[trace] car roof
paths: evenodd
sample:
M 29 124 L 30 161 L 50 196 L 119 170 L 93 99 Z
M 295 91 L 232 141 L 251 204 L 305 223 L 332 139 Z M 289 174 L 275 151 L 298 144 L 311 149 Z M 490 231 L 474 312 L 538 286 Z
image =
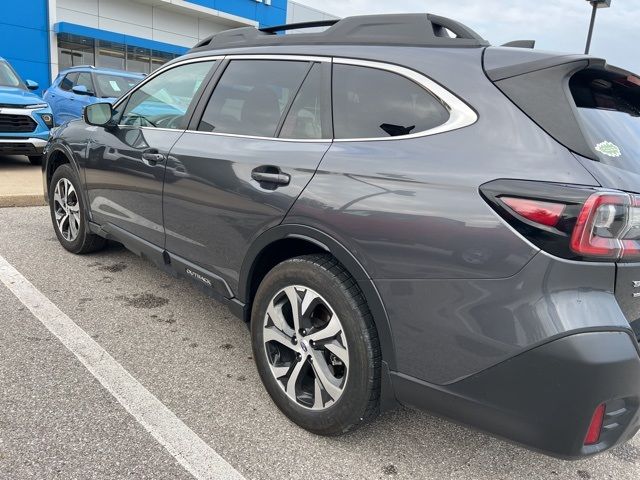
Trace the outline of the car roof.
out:
M 136 78 L 143 78 L 145 75 L 141 73 L 132 72 L 113 69 L 96 67 L 89 65 L 79 66 L 71 67 L 61 71 L 60 74 L 61 75 L 74 72 L 84 72 L 88 71 L 96 73 L 103 73 L 112 74 L 125 77 Z

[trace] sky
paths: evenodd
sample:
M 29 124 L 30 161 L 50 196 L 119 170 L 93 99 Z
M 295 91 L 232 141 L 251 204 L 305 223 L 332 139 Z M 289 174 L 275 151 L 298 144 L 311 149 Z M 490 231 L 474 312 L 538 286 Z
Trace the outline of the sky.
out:
M 591 5 L 585 0 L 372 0 L 295 0 L 301 3 L 341 17 L 352 15 L 382 13 L 426 12 L 452 18 L 466 24 L 496 46 L 513 40 L 532 39 L 537 40 L 536 49 L 583 53 L 591 14 Z M 599 9 L 591 51 L 592 55 L 606 59 L 609 63 L 640 74 L 640 0 L 613 0 L 610 9 Z

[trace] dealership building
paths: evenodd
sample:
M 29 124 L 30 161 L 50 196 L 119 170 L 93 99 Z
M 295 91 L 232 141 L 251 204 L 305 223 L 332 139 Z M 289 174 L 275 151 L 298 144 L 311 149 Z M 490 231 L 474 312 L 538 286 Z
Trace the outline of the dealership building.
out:
M 62 69 L 77 65 L 87 65 L 148 73 L 164 63 L 184 53 L 202 39 L 224 30 L 246 26 L 262 27 L 335 18 L 328 14 L 292 1 L 284 0 L 2 0 L 2 14 L 0 18 L 0 56 L 9 61 L 23 78 L 37 81 L 44 90 Z

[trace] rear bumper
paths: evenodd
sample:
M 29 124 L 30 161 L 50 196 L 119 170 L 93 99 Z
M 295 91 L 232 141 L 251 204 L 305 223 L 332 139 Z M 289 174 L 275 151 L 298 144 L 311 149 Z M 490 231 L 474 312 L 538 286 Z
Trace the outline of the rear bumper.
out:
M 7 155 L 25 155 L 30 156 L 41 155 L 48 141 L 41 138 L 33 137 L 24 138 L 16 137 L 4 138 L 0 137 L 0 154 Z
M 630 331 L 610 331 L 581 333 L 564 337 L 533 349 L 475 375 L 446 386 L 433 385 L 401 374 L 392 374 L 393 386 L 398 399 L 402 404 L 432 411 L 472 425 L 497 435 L 550 455 L 570 459 L 596 454 L 633 437 L 640 427 L 640 360 L 637 341 Z M 601 403 L 606 403 L 604 426 L 598 444 L 585 447 L 584 440 L 594 411 Z

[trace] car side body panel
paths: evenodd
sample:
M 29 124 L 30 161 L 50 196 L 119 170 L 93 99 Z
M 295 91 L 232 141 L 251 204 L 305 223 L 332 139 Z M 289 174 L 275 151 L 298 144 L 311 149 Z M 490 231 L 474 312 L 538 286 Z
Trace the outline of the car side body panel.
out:
M 164 223 L 166 230 L 166 251 L 181 256 L 220 276 L 237 292 L 239 276 L 243 260 L 250 246 L 261 233 L 280 224 L 284 217 L 310 180 L 329 146 L 329 142 L 314 143 L 259 139 L 251 139 L 189 131 L 180 138 L 171 151 L 167 167 L 163 199 Z M 261 184 L 252 178 L 252 171 L 263 166 L 274 167 L 290 177 L 290 184 L 279 186 Z

